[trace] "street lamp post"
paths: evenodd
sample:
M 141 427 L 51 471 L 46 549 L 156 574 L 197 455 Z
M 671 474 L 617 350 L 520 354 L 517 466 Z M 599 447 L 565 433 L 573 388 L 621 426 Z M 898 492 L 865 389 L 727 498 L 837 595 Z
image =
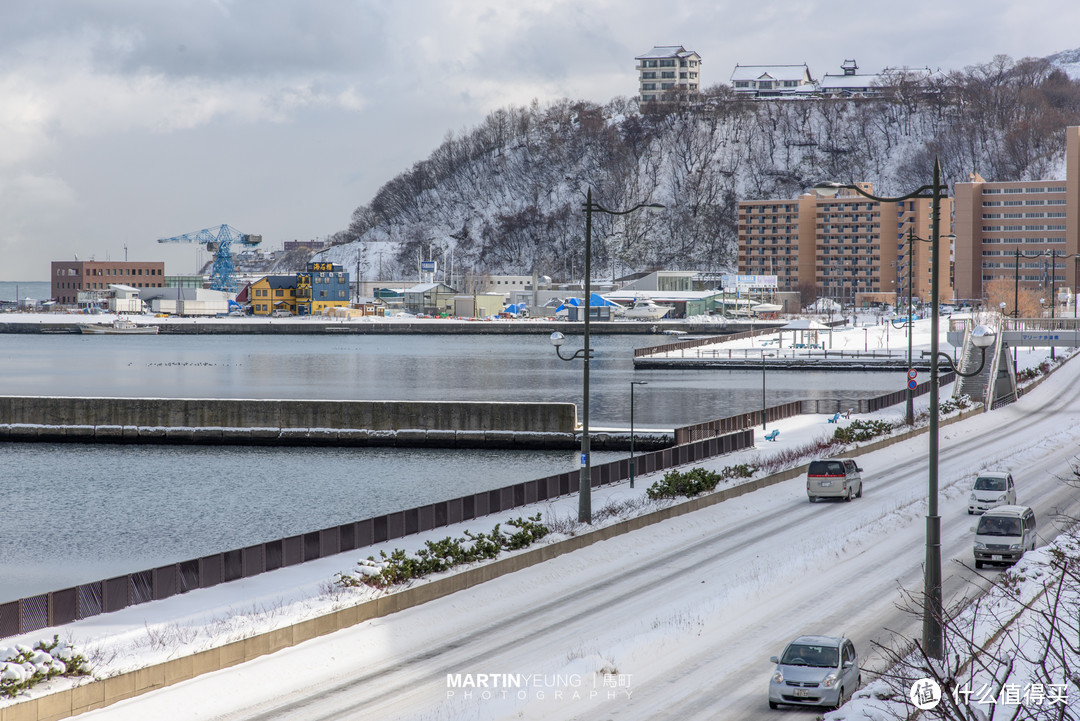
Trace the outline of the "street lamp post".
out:
M 915 236 L 913 229 L 909 228 L 906 246 L 908 261 L 908 305 L 909 313 L 907 319 L 908 353 L 907 357 L 909 373 L 912 368 L 912 357 L 913 353 L 912 344 L 912 336 L 914 325 L 913 294 L 913 266 L 914 242 L 931 243 L 931 239 L 926 239 Z M 913 397 L 915 393 L 909 381 L 906 387 L 906 394 L 905 423 L 910 426 L 914 423 Z M 942 237 L 948 240 L 955 240 L 955 234 L 950 234 Z
M 766 361 L 765 363 L 766 354 L 763 349 L 761 354 L 762 368 L 762 431 L 767 430 L 766 421 L 767 423 L 766 414 Z
M 658 204 L 639 204 L 625 211 L 613 211 L 605 208 L 592 200 L 591 186 L 587 193 L 584 209 L 586 216 L 584 269 L 584 308 L 583 347 L 572 355 L 564 357 L 559 349 L 564 340 L 563 334 L 558 332 L 552 334 L 551 341 L 559 358 L 568 361 L 578 358 L 583 358 L 583 386 L 581 450 L 579 482 L 579 522 L 591 523 L 591 470 L 589 420 L 589 362 L 592 356 L 590 340 L 591 290 L 591 242 L 592 212 L 599 212 L 615 216 L 626 215 L 642 208 L 653 209 L 662 209 L 666 206 Z
M 1051 290 L 1050 299 L 1051 321 L 1050 327 L 1052 332 L 1054 327 L 1055 311 L 1057 303 L 1056 295 L 1055 291 L 1056 287 L 1056 249 L 1051 249 Z M 1055 358 L 1055 346 L 1051 344 L 1050 357 L 1052 362 Z
M 645 385 L 648 381 L 630 381 L 630 448 L 629 471 L 629 484 L 630 488 L 634 488 L 635 472 L 635 456 L 634 445 L 635 441 L 634 424 L 634 387 L 637 385 Z
M 926 556 L 924 581 L 923 649 L 931 658 L 942 659 L 944 654 L 940 537 L 940 517 L 938 513 L 939 399 L 938 377 L 939 335 L 939 277 L 940 211 L 941 199 L 946 196 L 947 187 L 942 184 L 940 162 L 935 158 L 931 184 L 921 186 L 912 192 L 900 197 L 878 197 L 866 192 L 854 184 L 820 183 L 814 187 L 828 198 L 842 188 L 851 190 L 868 199 L 884 203 L 895 203 L 915 198 L 931 198 L 931 354 L 935 360 L 931 363 L 930 378 L 929 463 L 928 476 L 928 510 L 926 520 Z

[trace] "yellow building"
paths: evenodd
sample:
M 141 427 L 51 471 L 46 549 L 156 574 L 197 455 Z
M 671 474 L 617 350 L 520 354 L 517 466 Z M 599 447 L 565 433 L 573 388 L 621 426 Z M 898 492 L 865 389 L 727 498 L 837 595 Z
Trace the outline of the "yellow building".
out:
M 323 315 L 329 307 L 348 307 L 349 274 L 339 265 L 326 262 L 309 262 L 305 271 L 293 275 L 267 276 L 252 284 L 250 289 L 249 298 L 254 315 L 267 315 L 288 313 L 292 315 Z
M 297 276 L 267 276 L 251 284 L 249 296 L 253 314 L 257 316 L 269 316 L 275 312 L 297 314 L 296 291 Z

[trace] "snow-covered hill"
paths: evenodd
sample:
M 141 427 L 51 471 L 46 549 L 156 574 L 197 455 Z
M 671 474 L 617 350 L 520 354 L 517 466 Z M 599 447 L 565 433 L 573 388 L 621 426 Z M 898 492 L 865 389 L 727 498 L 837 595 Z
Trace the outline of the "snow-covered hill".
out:
M 1048 58 L 1014 61 L 1002 55 L 987 63 L 919 82 L 899 80 L 881 98 L 823 99 L 761 102 L 735 97 L 726 86 L 707 89 L 700 102 L 661 113 L 642 113 L 635 101 L 617 97 L 605 105 L 569 100 L 496 110 L 471 131 L 451 135 L 429 156 L 384 185 L 369 204 L 357 208 L 346 236 L 358 240 L 325 252 L 322 257 L 349 267 L 381 265 L 413 278 L 419 259 L 452 260 L 457 279 L 484 273 L 540 274 L 580 279 L 583 265 L 584 201 L 588 189 L 605 209 L 624 210 L 640 202 L 665 205 L 661 214 L 593 215 L 593 269 L 598 278 L 661 267 L 729 271 L 735 268 L 738 200 L 795 197 L 822 179 L 871 182 L 880 194 L 902 194 L 927 182 L 934 158 L 940 158 L 948 182 L 966 181 L 972 171 L 989 180 L 1020 180 L 1063 177 L 1064 126 L 1080 124 L 1080 83 L 1054 72 L 1057 67 L 1077 69 L 1078 50 Z

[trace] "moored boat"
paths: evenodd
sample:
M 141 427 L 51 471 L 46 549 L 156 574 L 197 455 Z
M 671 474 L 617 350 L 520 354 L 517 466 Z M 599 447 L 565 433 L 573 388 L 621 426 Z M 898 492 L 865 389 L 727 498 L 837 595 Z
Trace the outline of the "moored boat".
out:
M 110 324 L 105 323 L 89 324 L 79 324 L 80 333 L 87 334 L 121 334 L 125 335 L 136 334 L 158 334 L 158 326 L 154 325 L 147 325 L 141 326 L 135 323 L 126 317 L 119 317 Z

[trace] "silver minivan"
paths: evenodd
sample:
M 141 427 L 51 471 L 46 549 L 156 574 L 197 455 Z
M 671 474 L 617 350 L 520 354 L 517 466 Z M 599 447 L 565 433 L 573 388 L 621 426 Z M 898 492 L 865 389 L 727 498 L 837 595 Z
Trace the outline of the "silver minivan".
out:
M 968 511 L 969 515 L 984 512 L 997 506 L 1015 504 L 1017 499 L 1013 477 L 1008 472 L 984 471 L 978 475 L 974 484 L 972 493 L 969 499 Z
M 1036 520 L 1032 509 L 1024 506 L 1012 505 L 1002 505 L 987 511 L 980 517 L 978 526 L 971 529 L 975 532 L 974 545 L 975 567 L 980 570 L 986 563 L 1003 564 L 1015 564 L 1026 551 L 1034 549 L 1036 544 Z
M 806 481 L 807 494 L 811 503 L 821 498 L 841 498 L 848 502 L 854 497 L 861 497 L 863 491 L 861 475 L 862 470 L 853 459 L 847 458 L 815 460 L 809 464 Z

